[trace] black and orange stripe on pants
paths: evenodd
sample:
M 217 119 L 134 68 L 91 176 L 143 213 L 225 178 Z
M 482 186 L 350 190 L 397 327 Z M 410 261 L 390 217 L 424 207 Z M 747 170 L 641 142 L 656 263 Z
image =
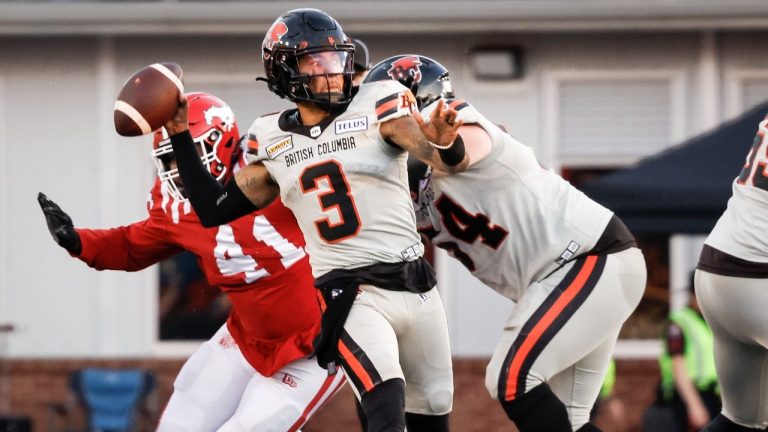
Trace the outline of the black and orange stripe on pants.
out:
M 346 331 L 342 331 L 338 345 L 340 361 L 348 378 L 357 390 L 361 397 L 371 390 L 377 385 L 382 383 L 382 378 L 366 354 L 354 341 Z
M 601 277 L 606 261 L 606 255 L 589 255 L 575 260 L 573 266 L 562 280 L 533 314 L 524 324 L 509 350 L 502 366 L 498 384 L 498 397 L 500 401 L 512 401 L 525 393 L 527 376 L 532 366 L 543 350 L 574 314 L 590 294 Z

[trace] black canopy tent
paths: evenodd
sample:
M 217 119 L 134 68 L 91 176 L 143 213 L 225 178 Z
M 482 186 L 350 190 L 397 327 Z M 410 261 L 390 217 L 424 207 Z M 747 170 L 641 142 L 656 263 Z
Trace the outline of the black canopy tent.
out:
M 709 233 L 724 210 L 731 193 L 731 186 L 745 160 L 756 134 L 758 124 L 768 114 L 768 101 L 748 111 L 739 117 L 716 128 L 670 149 L 645 159 L 636 165 L 586 182 L 580 187 L 586 194 L 615 212 L 634 233 Z

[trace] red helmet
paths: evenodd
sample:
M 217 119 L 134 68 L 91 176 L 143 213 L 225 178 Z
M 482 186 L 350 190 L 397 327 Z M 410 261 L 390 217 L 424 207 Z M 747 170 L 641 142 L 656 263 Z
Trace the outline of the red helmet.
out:
M 214 177 L 222 183 L 226 182 L 231 176 L 242 154 L 242 150 L 239 144 L 239 133 L 234 113 L 227 104 L 217 97 L 207 93 L 198 92 L 186 94 L 189 104 L 189 129 L 203 163 Z M 176 168 L 170 141 L 164 128 L 160 128 L 154 132 L 153 149 L 152 155 L 158 169 L 158 177 L 172 196 L 179 201 L 186 200 L 182 183 L 178 181 L 179 174 Z

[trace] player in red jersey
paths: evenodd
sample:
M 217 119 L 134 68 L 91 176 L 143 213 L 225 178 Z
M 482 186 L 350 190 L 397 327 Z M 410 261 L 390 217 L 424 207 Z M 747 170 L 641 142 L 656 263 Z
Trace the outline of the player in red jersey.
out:
M 153 155 L 158 166 L 158 177 L 148 200 L 149 218 L 131 225 L 109 229 L 75 229 L 69 216 L 43 194 L 37 196 L 54 239 L 71 254 L 95 269 L 138 271 L 185 250 L 194 254 L 209 283 L 226 293 L 233 308 L 226 323 L 188 359 L 174 383 L 174 391 L 159 423 L 159 431 L 231 431 L 250 430 L 295 431 L 344 384 L 343 373 L 330 374 L 313 359 L 307 359 L 312 350 L 312 341 L 320 327 L 320 312 L 304 240 L 292 213 L 278 200 L 268 207 L 217 227 L 204 228 L 186 199 L 183 185 L 178 177 L 170 141 L 158 130 L 154 137 Z M 234 115 L 230 107 L 215 96 L 203 93 L 187 94 L 190 105 L 190 129 L 202 160 L 214 177 L 224 184 L 242 164 L 242 151 Z

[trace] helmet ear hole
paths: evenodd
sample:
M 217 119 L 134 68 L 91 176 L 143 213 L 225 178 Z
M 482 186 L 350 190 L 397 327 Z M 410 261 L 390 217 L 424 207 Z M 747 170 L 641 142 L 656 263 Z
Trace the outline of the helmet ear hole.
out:
M 218 140 L 221 134 L 217 131 L 213 131 L 207 135 L 205 141 L 207 145 L 212 147 Z

